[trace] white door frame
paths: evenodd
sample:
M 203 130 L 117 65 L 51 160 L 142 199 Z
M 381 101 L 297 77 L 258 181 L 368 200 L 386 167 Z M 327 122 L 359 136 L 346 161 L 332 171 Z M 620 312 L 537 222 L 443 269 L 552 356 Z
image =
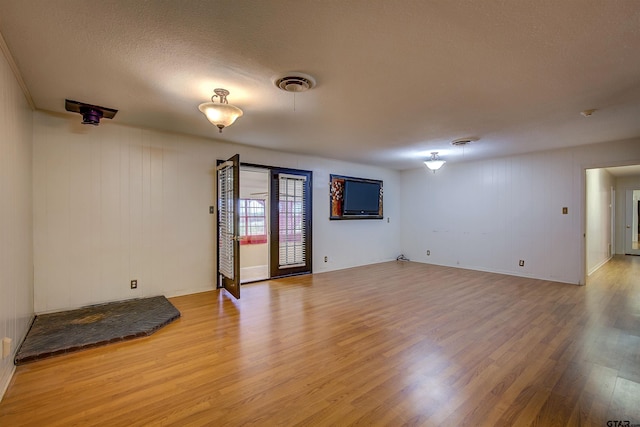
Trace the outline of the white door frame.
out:
M 640 191 L 640 189 L 627 189 L 625 195 L 625 217 L 624 232 L 625 254 L 636 255 L 640 255 L 640 249 L 633 249 L 633 236 L 635 231 L 637 240 L 638 227 L 637 208 L 637 203 L 634 203 L 633 195 L 634 191 Z

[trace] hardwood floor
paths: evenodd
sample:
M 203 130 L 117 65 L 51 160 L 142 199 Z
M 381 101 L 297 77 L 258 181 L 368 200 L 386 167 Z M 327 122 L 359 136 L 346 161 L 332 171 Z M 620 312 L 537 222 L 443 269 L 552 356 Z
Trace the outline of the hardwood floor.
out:
M 20 366 L 0 406 L 0 426 L 248 425 L 338 425 L 607 426 L 607 420 L 628 420 L 632 424 L 640 421 L 640 257 L 617 257 L 595 273 L 584 287 L 537 280 L 406 262 L 392 262 L 333 272 L 244 285 L 240 302 L 217 291 L 170 299 L 182 313 L 182 318 L 149 337 Z

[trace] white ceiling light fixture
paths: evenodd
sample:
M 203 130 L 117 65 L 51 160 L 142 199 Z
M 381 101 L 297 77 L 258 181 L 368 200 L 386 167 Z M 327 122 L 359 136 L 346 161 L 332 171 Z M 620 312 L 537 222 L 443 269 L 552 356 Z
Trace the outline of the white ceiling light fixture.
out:
M 235 120 L 243 115 L 243 111 L 239 108 L 232 105 L 228 104 L 227 97 L 230 94 L 228 90 L 220 88 L 216 88 L 210 102 L 200 104 L 198 108 L 207 118 L 210 122 L 218 127 L 220 133 L 222 133 L 222 129 L 229 126 L 235 122 Z M 214 102 L 214 97 L 219 97 L 219 103 Z
M 438 170 L 447 162 L 439 158 L 438 153 L 439 152 L 432 152 L 429 160 L 424 161 L 424 164 L 431 170 L 435 173 Z

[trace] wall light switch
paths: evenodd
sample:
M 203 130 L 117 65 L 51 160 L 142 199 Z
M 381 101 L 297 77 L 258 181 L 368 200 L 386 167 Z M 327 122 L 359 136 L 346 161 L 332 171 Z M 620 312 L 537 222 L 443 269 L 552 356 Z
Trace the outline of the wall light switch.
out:
M 566 215 L 567 213 L 568 215 L 568 207 L 563 207 L 562 210 L 562 214 Z

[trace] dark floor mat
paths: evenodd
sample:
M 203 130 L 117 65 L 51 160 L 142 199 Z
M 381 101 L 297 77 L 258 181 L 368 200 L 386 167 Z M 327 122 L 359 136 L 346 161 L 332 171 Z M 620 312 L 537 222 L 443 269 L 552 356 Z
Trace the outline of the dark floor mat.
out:
M 16 365 L 75 351 L 148 335 L 180 317 L 180 312 L 163 296 L 96 305 L 74 310 L 36 316 L 30 329 L 15 358 Z

